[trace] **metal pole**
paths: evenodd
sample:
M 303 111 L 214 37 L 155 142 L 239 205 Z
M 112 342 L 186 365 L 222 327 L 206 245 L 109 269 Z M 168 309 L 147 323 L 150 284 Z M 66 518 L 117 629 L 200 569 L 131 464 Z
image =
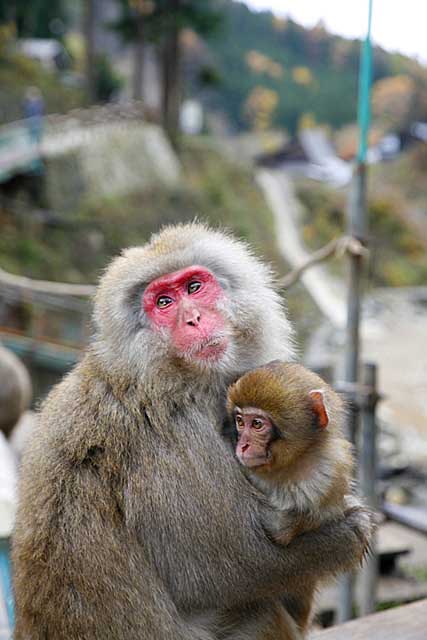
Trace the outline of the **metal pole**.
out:
M 360 134 L 358 155 L 351 186 L 348 207 L 348 234 L 357 238 L 365 243 L 366 231 L 366 164 L 367 140 L 370 116 L 371 49 L 370 38 L 373 0 L 369 0 L 369 12 L 367 36 L 362 46 L 361 65 L 359 79 L 359 93 L 358 116 Z M 357 384 L 359 377 L 359 333 L 361 298 L 362 260 L 360 255 L 349 254 L 348 294 L 345 361 L 344 374 L 346 383 Z M 340 581 L 337 622 L 345 622 L 353 617 L 354 583 L 354 578 L 353 574 L 347 574 Z M 359 409 L 353 401 L 348 414 L 347 429 L 349 439 L 355 443 L 359 419 Z
M 359 331 L 361 295 L 362 256 L 349 254 L 349 269 L 347 315 L 345 362 L 344 378 L 346 383 L 357 384 L 359 377 Z M 356 170 L 349 202 L 349 235 L 356 235 L 362 240 L 361 232 L 365 216 L 365 170 L 364 165 L 359 165 Z M 354 582 L 354 574 L 347 574 L 339 581 L 339 596 L 337 618 L 339 624 L 353 618 Z M 355 445 L 358 430 L 359 418 L 359 409 L 353 397 L 350 405 L 347 417 L 347 436 Z M 359 233 L 355 233 L 357 225 Z
M 376 406 L 379 399 L 377 391 L 377 366 L 370 363 L 364 365 L 364 383 L 367 393 L 362 411 L 362 437 L 359 472 L 360 485 L 368 505 L 374 509 L 378 508 L 378 502 L 376 489 L 377 467 L 377 437 Z M 360 612 L 362 616 L 375 612 L 377 584 L 378 580 L 378 558 L 375 547 L 377 542 L 373 539 L 371 547 L 371 554 L 365 561 L 360 577 L 361 596 L 360 601 Z

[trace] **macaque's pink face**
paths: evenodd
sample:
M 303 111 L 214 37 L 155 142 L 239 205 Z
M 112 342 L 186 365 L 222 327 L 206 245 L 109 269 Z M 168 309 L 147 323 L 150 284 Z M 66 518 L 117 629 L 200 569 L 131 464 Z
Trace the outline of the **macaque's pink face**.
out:
M 218 361 L 227 349 L 228 344 L 225 319 L 219 305 L 224 299 L 224 292 L 213 274 L 202 266 L 193 266 L 161 277 L 151 282 L 145 291 L 142 302 L 143 307 L 155 330 L 167 332 L 178 355 L 195 360 L 209 360 Z
M 242 464 L 248 467 L 257 467 L 268 463 L 271 459 L 271 452 L 269 446 L 274 436 L 274 429 L 270 418 L 264 411 L 254 408 L 246 408 L 242 409 L 236 408 L 234 416 L 238 437 L 236 452 L 236 456 Z

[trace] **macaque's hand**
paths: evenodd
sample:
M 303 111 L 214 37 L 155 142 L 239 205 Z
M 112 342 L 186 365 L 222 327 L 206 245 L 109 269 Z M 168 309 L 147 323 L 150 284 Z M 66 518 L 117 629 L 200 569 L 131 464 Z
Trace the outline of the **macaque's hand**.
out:
M 360 553 L 358 559 L 361 564 L 365 556 L 369 554 L 371 547 L 372 537 L 378 525 L 378 518 L 376 513 L 361 503 L 356 495 L 347 495 L 345 498 L 345 509 L 344 516 L 348 525 L 352 528 L 360 541 Z

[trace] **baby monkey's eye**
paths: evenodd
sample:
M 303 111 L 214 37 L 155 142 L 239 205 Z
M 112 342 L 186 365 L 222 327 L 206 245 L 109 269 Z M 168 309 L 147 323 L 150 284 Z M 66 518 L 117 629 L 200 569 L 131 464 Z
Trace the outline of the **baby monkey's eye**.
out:
M 252 425 L 255 429 L 259 429 L 263 427 L 263 421 L 259 419 L 256 418 L 252 421 Z
M 192 294 L 199 290 L 201 287 L 201 283 L 197 281 L 193 281 L 188 284 L 187 290 L 189 294 Z
M 236 415 L 235 420 L 236 426 L 238 427 L 242 427 L 244 426 L 244 422 L 242 417 L 240 415 Z

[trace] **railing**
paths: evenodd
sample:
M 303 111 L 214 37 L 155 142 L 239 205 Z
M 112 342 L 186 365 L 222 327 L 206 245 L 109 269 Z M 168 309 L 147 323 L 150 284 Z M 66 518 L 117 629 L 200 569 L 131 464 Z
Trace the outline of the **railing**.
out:
M 92 287 L 35 281 L 19 276 L 11 276 L 0 270 L 0 340 L 19 355 L 34 364 L 59 371 L 65 371 L 77 361 L 82 350 L 88 342 L 90 331 L 90 307 L 88 296 L 92 291 Z
M 40 159 L 40 151 L 38 147 L 31 139 L 28 129 L 28 122 L 24 120 L 0 127 L 0 181 L 4 181 L 16 172 L 27 170 Z

